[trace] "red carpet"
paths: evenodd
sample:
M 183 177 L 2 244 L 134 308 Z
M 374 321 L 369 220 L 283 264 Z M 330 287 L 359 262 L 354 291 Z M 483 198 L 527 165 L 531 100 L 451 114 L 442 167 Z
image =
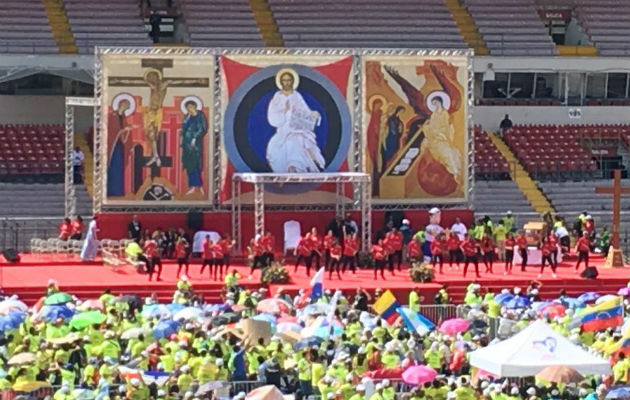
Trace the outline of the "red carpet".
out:
M 47 256 L 24 254 L 19 264 L 0 263 L 0 285 L 6 294 L 17 294 L 26 302 L 33 303 L 42 295 L 49 279 L 53 278 L 58 281 L 61 289 L 82 298 L 95 298 L 106 288 L 111 288 L 115 294 L 136 293 L 142 296 L 148 296 L 154 293 L 163 301 L 169 301 L 175 288 L 177 265 L 165 262 L 161 282 L 149 282 L 147 275 L 138 274 L 132 266 L 113 267 L 105 266 L 98 262 L 86 264 L 77 259 L 64 256 Z M 354 275 L 348 272 L 339 280 L 335 275 L 331 281 L 326 274 L 325 288 L 338 289 L 350 292 L 359 287 L 372 291 L 377 288 L 391 289 L 402 302 L 413 287 L 420 287 L 427 302 L 431 302 L 435 293 L 443 283 L 449 284 L 449 292 L 455 301 L 462 301 L 466 286 L 475 278 L 471 272 L 465 279 L 460 271 L 451 270 L 445 265 L 445 274 L 437 275 L 434 283 L 416 284 L 410 280 L 407 267 L 393 276 L 386 271 L 386 280 L 374 280 L 373 270 L 360 270 Z M 588 291 L 596 291 L 604 293 L 614 293 L 630 280 L 630 268 L 606 269 L 602 267 L 603 261 L 602 257 L 593 257 L 592 264 L 598 268 L 600 274 L 597 280 L 581 279 L 574 270 L 572 262 L 562 263 L 558 269 L 558 277 L 554 279 L 548 269 L 540 280 L 543 284 L 541 295 L 545 298 L 555 297 L 562 288 L 570 295 L 575 295 Z M 523 274 L 518 267 L 512 275 L 503 276 L 503 264 L 495 263 L 495 274 L 482 274 L 482 278 L 478 280 L 481 285 L 495 291 L 516 286 L 524 287 L 533 279 L 537 278 L 539 267 L 531 267 Z M 199 273 L 199 265 L 196 261 L 190 268 L 190 277 L 195 289 L 204 295 L 207 301 L 214 302 L 219 301 L 223 282 L 208 280 L 207 271 L 202 279 Z M 293 266 L 289 265 L 288 269 L 291 275 L 291 282 L 283 285 L 271 285 L 270 290 L 273 294 L 280 286 L 293 294 L 301 288 L 309 288 L 310 282 L 303 266 L 293 275 Z M 242 276 L 240 284 L 252 288 L 259 287 L 260 272 L 256 270 L 252 279 L 248 279 L 250 269 L 240 264 L 235 267 Z

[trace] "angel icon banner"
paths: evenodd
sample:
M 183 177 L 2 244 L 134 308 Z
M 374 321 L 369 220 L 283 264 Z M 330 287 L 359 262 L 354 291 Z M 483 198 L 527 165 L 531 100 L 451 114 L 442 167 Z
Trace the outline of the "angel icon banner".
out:
M 424 202 L 429 203 L 451 203 L 467 201 L 468 163 L 468 132 L 467 57 L 379 56 L 363 56 L 363 124 L 366 150 L 365 169 L 372 177 L 372 195 L 375 200 L 382 203 Z

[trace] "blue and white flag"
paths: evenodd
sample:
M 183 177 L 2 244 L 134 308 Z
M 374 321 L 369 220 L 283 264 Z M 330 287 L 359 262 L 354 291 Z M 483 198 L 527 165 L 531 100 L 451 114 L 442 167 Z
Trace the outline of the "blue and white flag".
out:
M 400 307 L 396 310 L 400 316 L 401 315 L 406 327 L 411 331 L 418 333 L 420 335 L 424 335 L 428 333 L 434 329 L 435 325 L 429 320 L 421 314 L 410 309 L 406 307 Z
M 325 268 L 321 267 L 313 277 L 311 281 L 311 292 L 310 297 L 313 301 L 318 299 L 322 296 L 323 292 L 323 283 Z

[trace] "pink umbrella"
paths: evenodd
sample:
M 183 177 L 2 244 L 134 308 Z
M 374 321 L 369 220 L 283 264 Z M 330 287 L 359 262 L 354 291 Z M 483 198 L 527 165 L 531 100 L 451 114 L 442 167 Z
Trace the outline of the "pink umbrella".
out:
M 626 296 L 630 296 L 630 287 L 623 287 L 619 289 L 617 293 L 619 295 Z
M 284 314 L 278 318 L 276 322 L 279 324 L 282 323 L 297 323 L 297 319 L 296 317 Z
M 451 335 L 455 335 L 458 333 L 466 331 L 469 327 L 469 322 L 463 319 L 459 318 L 453 318 L 455 319 L 450 319 L 443 322 L 440 326 L 439 331 L 446 334 Z
M 566 307 L 561 304 L 552 304 L 545 307 L 540 311 L 539 310 L 539 315 L 543 316 L 547 316 L 551 318 L 560 317 L 564 316 L 566 308 Z
M 84 301 L 78 308 L 82 310 L 99 310 L 103 311 L 104 309 L 104 305 L 102 301 L 97 299 L 91 299 Z
M 257 305 L 257 311 L 261 313 L 278 314 L 285 313 L 289 313 L 291 306 L 290 304 L 283 300 L 278 298 L 271 298 L 265 299 L 260 301 Z
M 425 383 L 433 381 L 437 375 L 436 371 L 430 367 L 423 365 L 414 365 L 406 369 L 402 374 L 402 378 L 405 383 L 412 385 L 422 385 Z

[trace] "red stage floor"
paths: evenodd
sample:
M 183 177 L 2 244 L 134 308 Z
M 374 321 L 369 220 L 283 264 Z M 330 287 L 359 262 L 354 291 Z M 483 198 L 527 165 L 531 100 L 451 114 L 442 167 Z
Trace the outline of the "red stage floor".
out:
M 175 286 L 177 265 L 165 262 L 162 282 L 149 282 L 146 275 L 138 274 L 132 266 L 111 267 L 96 263 L 83 264 L 77 259 L 64 256 L 47 256 L 24 254 L 19 264 L 0 263 L 0 283 L 5 293 L 17 294 L 27 302 L 34 302 L 42 295 L 49 279 L 56 279 L 62 289 L 83 298 L 97 297 L 105 288 L 110 288 L 116 293 L 135 293 L 145 296 L 156 293 L 161 300 L 165 301 L 171 298 Z M 390 289 L 403 301 L 411 288 L 420 287 L 427 302 L 431 302 L 435 293 L 443 283 L 449 284 L 449 293 L 457 302 L 463 298 L 465 288 L 475 277 L 470 273 L 465 279 L 460 271 L 451 270 L 445 265 L 445 273 L 436 275 L 435 282 L 422 284 L 411 282 L 407 268 L 393 276 L 387 271 L 386 280 L 374 279 L 373 270 L 360 270 L 355 275 L 347 272 L 340 281 L 335 275 L 332 280 L 325 279 L 325 288 L 353 291 L 359 287 L 372 291 L 377 288 Z M 565 289 L 571 296 L 589 290 L 612 293 L 627 283 L 630 277 L 630 268 L 606 269 L 602 267 L 603 259 L 594 257 L 592 264 L 598 267 L 601 276 L 596 280 L 587 280 L 580 278 L 573 268 L 574 263 L 564 263 L 559 266 L 557 278 L 552 278 L 548 269 L 541 280 L 543 286 L 541 293 L 544 298 L 556 297 L 560 290 Z M 502 264 L 496 263 L 494 267 L 496 274 L 483 274 L 478 283 L 495 291 L 516 286 L 524 287 L 533 279 L 537 279 L 539 267 L 531 267 L 523 274 L 518 267 L 512 275 L 504 276 Z M 193 263 L 190 268 L 190 277 L 194 286 L 210 301 L 218 301 L 223 286 L 223 282 L 208 280 L 207 273 L 200 277 L 198 263 Z M 309 288 L 310 279 L 302 266 L 295 275 L 290 264 L 291 282 L 283 285 L 271 285 L 270 290 L 273 294 L 280 286 L 291 292 L 296 292 L 301 288 Z M 250 269 L 241 264 L 236 266 L 242 277 L 241 284 L 252 288 L 259 286 L 260 272 L 256 270 L 252 279 L 248 279 Z

